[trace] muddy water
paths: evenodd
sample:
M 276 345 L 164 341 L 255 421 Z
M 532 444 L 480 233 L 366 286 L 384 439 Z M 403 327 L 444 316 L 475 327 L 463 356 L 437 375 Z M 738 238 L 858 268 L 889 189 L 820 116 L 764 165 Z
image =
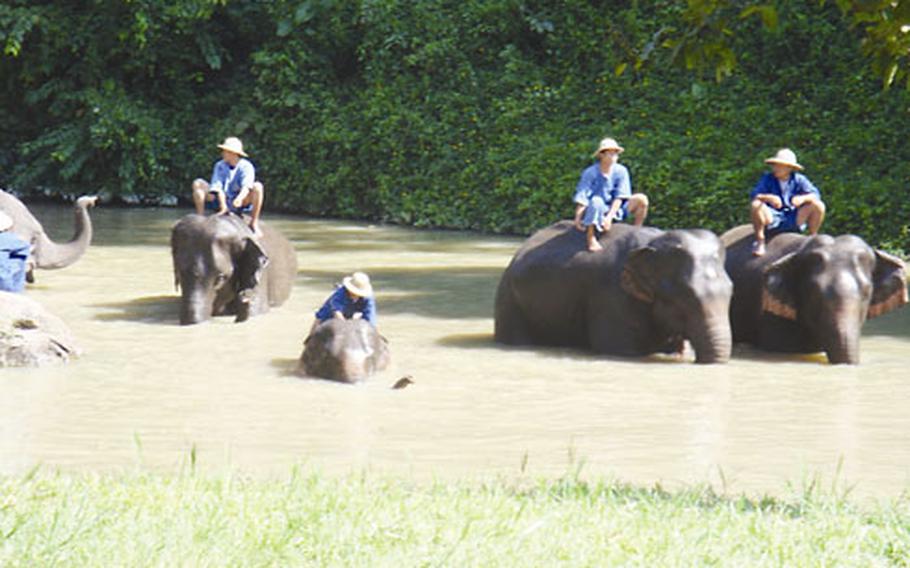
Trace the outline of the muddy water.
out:
M 831 367 L 816 357 L 774 357 L 739 348 L 728 366 L 698 366 L 669 359 L 610 360 L 562 350 L 508 350 L 491 344 L 493 294 L 500 274 L 520 240 L 270 216 L 296 245 L 301 268 L 291 300 L 280 309 L 237 326 L 228 318 L 193 327 L 176 326 L 177 306 L 168 247 L 169 230 L 179 213 L 172 210 L 115 210 L 95 209 L 96 242 L 81 262 L 63 271 L 43 272 L 29 294 L 68 322 L 84 348 L 84 357 L 68 368 L 0 371 L 0 472 L 21 473 L 37 464 L 67 470 L 122 470 L 141 465 L 170 471 L 185 465 L 194 452 L 198 468 L 235 468 L 254 475 L 278 474 L 299 463 L 338 473 L 365 469 L 416 476 L 558 475 L 582 465 L 582 474 L 605 474 L 638 484 L 724 483 L 730 491 L 780 491 L 812 474 L 856 485 L 855 492 L 871 495 L 897 494 L 910 485 L 910 308 L 885 316 L 866 325 L 859 367 Z M 380 327 L 392 344 L 393 367 L 367 384 L 356 388 L 292 375 L 312 313 L 344 274 L 356 268 L 371 273 L 378 292 Z M 68 212 L 43 207 L 38 212 L 61 238 L 73 227 Z M 413 375 L 415 384 L 398 392 L 387 388 L 404 374 Z

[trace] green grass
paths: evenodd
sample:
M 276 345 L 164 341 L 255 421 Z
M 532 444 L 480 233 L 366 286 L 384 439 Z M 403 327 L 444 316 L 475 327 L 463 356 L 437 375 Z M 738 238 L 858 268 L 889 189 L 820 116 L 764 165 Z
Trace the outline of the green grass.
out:
M 24 477 L 0 477 L 0 566 L 97 565 L 285 566 L 649 566 L 905 566 L 910 565 L 910 502 L 905 497 L 863 506 L 834 491 L 820 490 L 813 484 L 781 499 L 719 496 L 707 486 L 673 491 L 637 488 L 608 481 L 584 481 L 574 478 L 541 481 L 417 482 L 368 474 L 338 477 L 296 469 L 284 480 L 251 479 L 237 475 L 127 473 L 102 475 L 34 473 Z

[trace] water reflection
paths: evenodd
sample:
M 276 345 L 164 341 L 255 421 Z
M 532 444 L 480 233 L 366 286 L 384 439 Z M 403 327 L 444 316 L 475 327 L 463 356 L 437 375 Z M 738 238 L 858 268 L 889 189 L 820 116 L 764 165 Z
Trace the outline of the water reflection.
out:
M 202 468 L 236 467 L 254 474 L 278 473 L 301 461 L 335 473 L 366 468 L 418 476 L 518 474 L 525 462 L 528 474 L 558 475 L 584 459 L 584 472 L 611 475 L 636 483 L 684 483 L 724 478 L 732 490 L 780 491 L 807 471 L 833 475 L 842 459 L 842 479 L 866 494 L 896 494 L 905 488 L 910 474 L 910 420 L 904 401 L 910 399 L 910 308 L 870 321 L 865 330 L 860 367 L 828 366 L 821 357 L 772 356 L 738 345 L 728 366 L 696 366 L 675 358 L 613 359 L 562 349 L 509 349 L 492 343 L 492 308 L 496 282 L 521 239 L 308 220 L 270 214 L 267 218 L 294 239 L 301 269 L 292 297 L 285 306 L 238 326 L 225 317 L 197 326 L 179 327 L 168 242 L 169 231 L 180 213 L 173 210 L 93 210 L 97 240 L 81 262 L 65 270 L 41 272 L 32 296 L 70 323 L 86 354 L 77 364 L 61 369 L 0 371 L 0 471 L 21 473 L 36 464 L 69 469 L 129 468 L 139 463 L 164 470 L 179 467 L 194 446 Z M 381 331 L 390 340 L 393 361 L 390 369 L 361 387 L 298 378 L 293 372 L 314 312 L 337 281 L 353 270 L 369 271 L 377 288 Z M 55 238 L 66 239 L 73 229 L 67 209 L 40 208 L 38 214 Z M 401 391 L 388 388 L 402 375 L 413 375 L 415 384 Z

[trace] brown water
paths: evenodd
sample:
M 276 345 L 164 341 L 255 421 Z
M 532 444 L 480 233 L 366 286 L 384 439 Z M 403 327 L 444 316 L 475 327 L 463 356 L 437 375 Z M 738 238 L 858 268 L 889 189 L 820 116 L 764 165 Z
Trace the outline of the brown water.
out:
M 700 366 L 659 357 L 637 360 L 604 359 L 564 350 L 510 350 L 491 343 L 493 295 L 498 278 L 521 239 L 425 231 L 269 216 L 296 244 L 301 269 L 293 294 L 286 306 L 237 326 L 228 317 L 198 326 L 178 327 L 168 237 L 179 210 L 94 210 L 96 241 L 81 262 L 63 271 L 43 272 L 29 294 L 68 322 L 85 350 L 84 357 L 65 369 L 0 370 L 0 472 L 21 473 L 37 464 L 67 470 L 121 470 L 141 465 L 167 471 L 185 466 L 194 447 L 198 468 L 233 468 L 256 475 L 281 473 L 298 462 L 330 472 L 369 470 L 417 476 L 474 477 L 563 474 L 583 464 L 582 474 L 604 474 L 637 484 L 724 483 L 729 491 L 779 492 L 815 473 L 831 481 L 842 463 L 838 479 L 866 495 L 892 495 L 910 487 L 910 308 L 884 316 L 866 325 L 860 367 L 833 367 L 816 357 L 774 357 L 738 347 L 728 365 Z M 357 269 L 370 272 L 378 292 L 380 327 L 392 344 L 393 365 L 366 385 L 353 387 L 291 375 L 313 312 L 344 274 Z M 37 213 L 63 238 L 73 226 L 68 212 L 43 207 Z M 415 384 L 397 392 L 387 387 L 404 374 L 413 375 Z

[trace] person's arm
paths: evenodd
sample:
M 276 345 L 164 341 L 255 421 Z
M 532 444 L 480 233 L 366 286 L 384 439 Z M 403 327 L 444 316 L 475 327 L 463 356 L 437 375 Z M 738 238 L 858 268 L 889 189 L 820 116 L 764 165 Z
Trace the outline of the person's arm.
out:
M 339 297 L 346 292 L 343 287 L 338 287 L 326 300 L 320 309 L 316 313 L 316 318 L 321 321 L 325 321 L 334 317 L 339 317 L 338 314 L 341 313 L 341 317 L 343 317 L 343 311 L 344 307 L 343 302 L 343 297 Z
M 774 193 L 772 188 L 768 188 L 768 184 L 769 176 L 765 175 L 759 181 L 750 193 L 750 201 L 758 200 L 770 206 L 775 209 L 779 209 L 784 205 L 780 197 Z M 772 177 L 770 179 L 772 183 L 777 183 L 776 179 Z
M 575 227 L 582 232 L 584 228 L 581 223 L 583 213 L 589 202 L 589 198 L 591 191 L 591 185 L 592 181 L 590 176 L 586 175 L 589 171 L 585 170 L 582 174 L 577 185 L 573 200 L 576 205 L 574 220 Z
M 809 202 L 821 199 L 820 192 L 808 178 L 804 176 L 799 176 L 797 179 L 797 194 L 791 200 L 792 206 L 798 208 Z
M 252 188 L 255 178 L 255 170 L 251 162 L 244 160 L 239 163 L 237 167 L 240 168 L 236 175 L 241 176 L 239 181 L 240 185 L 240 190 L 232 203 L 233 207 L 237 208 L 241 207 L 244 201 Z
M 363 318 L 368 322 L 375 328 L 377 324 L 376 303 L 373 297 L 365 299 L 365 308 L 363 314 Z

